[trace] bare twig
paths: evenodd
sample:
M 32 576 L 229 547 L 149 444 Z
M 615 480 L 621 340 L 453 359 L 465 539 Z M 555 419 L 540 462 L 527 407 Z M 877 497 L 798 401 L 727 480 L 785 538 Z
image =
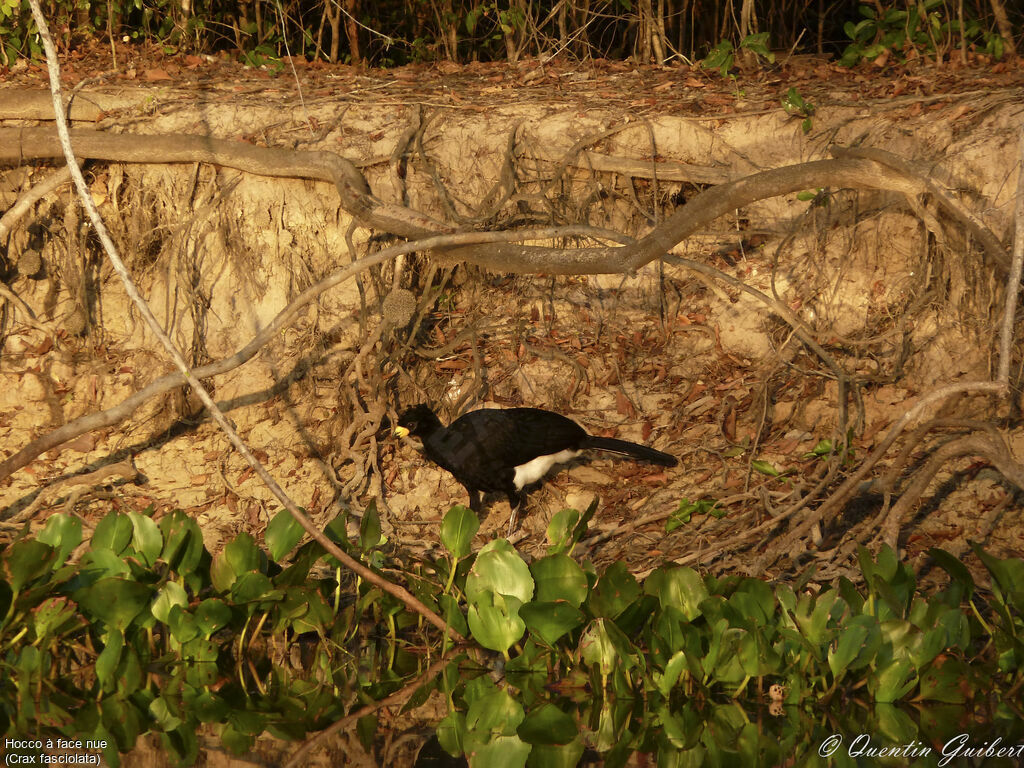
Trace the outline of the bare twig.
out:
M 102 467 L 94 471 L 61 479 L 42 489 L 34 501 L 25 509 L 9 520 L 0 523 L 4 528 L 16 527 L 22 522 L 31 518 L 37 510 L 54 499 L 61 488 L 106 485 L 112 482 L 111 477 L 117 477 L 124 481 L 133 482 L 138 478 L 138 471 L 130 458 Z

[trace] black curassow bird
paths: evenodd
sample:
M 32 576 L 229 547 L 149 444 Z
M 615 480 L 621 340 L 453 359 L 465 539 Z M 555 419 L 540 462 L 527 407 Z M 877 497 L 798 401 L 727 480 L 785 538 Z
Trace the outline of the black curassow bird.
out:
M 572 420 L 554 412 L 534 408 L 482 409 L 464 414 L 445 428 L 429 405 L 419 404 L 401 413 L 395 433 L 399 438 L 412 435 L 421 439 L 426 457 L 450 472 L 469 494 L 470 508 L 478 513 L 481 509 L 481 492 L 502 492 L 507 494 L 512 511 L 508 534 L 513 532 L 517 513 L 524 500 L 523 488 L 541 479 L 552 466 L 572 460 L 588 449 L 602 450 L 668 467 L 676 466 L 678 462 L 675 457 L 644 445 L 618 439 L 593 436 Z

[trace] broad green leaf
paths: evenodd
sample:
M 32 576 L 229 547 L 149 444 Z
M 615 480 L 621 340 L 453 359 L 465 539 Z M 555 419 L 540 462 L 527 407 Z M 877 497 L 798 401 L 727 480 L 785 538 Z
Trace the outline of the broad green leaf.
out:
M 691 568 L 682 566 L 663 566 L 651 573 L 645 581 L 644 588 L 646 593 L 657 598 L 663 610 L 675 609 L 688 621 L 692 621 L 701 615 L 700 605 L 708 596 L 708 591 L 703 578 Z
M 58 554 L 54 548 L 40 541 L 29 539 L 15 542 L 0 554 L 0 569 L 15 594 L 20 593 L 25 586 L 48 573 L 57 560 Z
M 573 742 L 579 736 L 580 730 L 574 717 L 550 703 L 546 703 L 526 715 L 524 719 L 517 729 L 518 734 L 522 740 L 530 744 L 557 745 L 565 745 Z
M 522 606 L 519 610 L 519 615 L 525 622 L 527 627 L 547 645 L 552 646 L 560 638 L 583 624 L 585 620 L 583 612 L 571 604 L 563 601 L 549 602 L 533 601 Z
M 588 607 L 595 616 L 614 619 L 619 616 L 638 599 L 641 593 L 641 588 L 624 563 L 617 561 L 610 566 L 601 576 L 587 600 Z
M 526 626 L 518 612 L 522 602 L 515 597 L 488 592 L 477 592 L 469 607 L 467 616 L 469 629 L 474 639 L 486 648 L 504 653 L 515 643 L 520 640 L 525 632 Z
M 293 550 L 305 534 L 305 530 L 299 521 L 286 509 L 280 509 L 271 519 L 264 533 L 264 538 L 271 558 L 276 561 L 280 560 Z
M 231 620 L 231 608 L 221 600 L 216 598 L 209 598 L 204 600 L 196 607 L 194 614 L 198 627 L 204 636 L 208 637 L 226 625 Z
M 150 517 L 131 511 L 128 515 L 133 530 L 132 541 L 132 546 L 144 563 L 149 566 L 154 565 L 163 550 L 163 538 L 158 526 Z
M 57 551 L 57 560 L 56 565 L 63 565 L 72 551 L 79 546 L 82 540 L 82 525 L 79 519 L 63 513 L 59 513 L 50 516 L 45 527 L 36 537 L 38 541 L 51 546 Z
M 204 552 L 203 534 L 195 520 L 178 510 L 160 519 L 159 527 L 164 539 L 164 547 L 160 557 L 170 566 L 172 570 L 184 575 L 190 574 L 198 567 Z
M 109 627 L 103 638 L 104 647 L 96 659 L 94 667 L 97 679 L 104 690 L 109 691 L 115 688 L 115 672 L 124 647 L 124 636 L 122 631 L 115 627 Z
M 107 548 L 117 555 L 121 555 L 131 542 L 133 534 L 133 526 L 128 516 L 117 512 L 110 512 L 97 524 L 90 543 L 93 548 Z
M 552 554 L 536 560 L 530 567 L 536 586 L 536 600 L 544 602 L 565 601 L 576 607 L 581 606 L 588 593 L 588 584 L 585 572 L 572 558 L 564 554 Z
M 151 611 L 154 617 L 160 621 L 166 623 L 172 606 L 176 605 L 184 609 L 188 607 L 188 598 L 184 589 L 177 582 L 166 582 L 157 595 L 151 606 Z
M 471 552 L 472 541 L 480 526 L 479 519 L 473 511 L 463 506 L 456 505 L 446 513 L 442 522 L 440 532 L 440 538 L 442 543 L 455 560 L 460 560 L 468 556 Z
M 480 550 L 466 580 L 466 596 L 472 604 L 480 593 L 487 592 L 516 597 L 520 603 L 530 602 L 534 594 L 534 581 L 527 566 L 518 553 L 506 539 L 494 539 Z
M 101 620 L 111 627 L 123 631 L 149 604 L 152 594 L 151 587 L 137 582 L 116 578 L 105 578 L 72 593 L 73 598 L 87 615 Z

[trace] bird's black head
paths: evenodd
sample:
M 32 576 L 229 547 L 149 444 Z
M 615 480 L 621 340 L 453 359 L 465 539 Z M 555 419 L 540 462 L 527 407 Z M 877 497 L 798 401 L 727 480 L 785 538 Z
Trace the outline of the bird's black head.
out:
M 424 438 L 442 427 L 441 423 L 434 411 L 425 404 L 419 404 L 408 409 L 401 414 L 398 421 L 398 426 L 395 430 L 395 434 L 400 437 L 411 435 Z

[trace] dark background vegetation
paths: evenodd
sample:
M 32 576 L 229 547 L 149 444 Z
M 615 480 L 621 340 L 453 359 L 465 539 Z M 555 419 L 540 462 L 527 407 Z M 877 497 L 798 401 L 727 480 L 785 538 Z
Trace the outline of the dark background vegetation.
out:
M 43 5 L 60 44 L 66 49 L 98 35 L 112 40 L 155 42 L 189 54 L 236 50 L 249 63 L 258 65 L 286 56 L 387 67 L 419 62 L 517 61 L 523 57 L 561 55 L 571 59 L 632 58 L 641 63 L 692 61 L 747 48 L 769 59 L 768 51 L 832 54 L 851 64 L 889 52 L 901 57 L 919 55 L 939 60 L 972 51 L 996 58 L 1015 51 L 1014 41 L 1024 31 L 1024 6 L 999 0 L 873 0 L 634 0 L 500 0 L 496 2 L 473 0 L 282 0 L 247 2 L 243 0 L 51 0 Z M 25 0 L 1 0 L 0 39 L 8 66 L 23 56 L 39 57 L 38 38 Z

